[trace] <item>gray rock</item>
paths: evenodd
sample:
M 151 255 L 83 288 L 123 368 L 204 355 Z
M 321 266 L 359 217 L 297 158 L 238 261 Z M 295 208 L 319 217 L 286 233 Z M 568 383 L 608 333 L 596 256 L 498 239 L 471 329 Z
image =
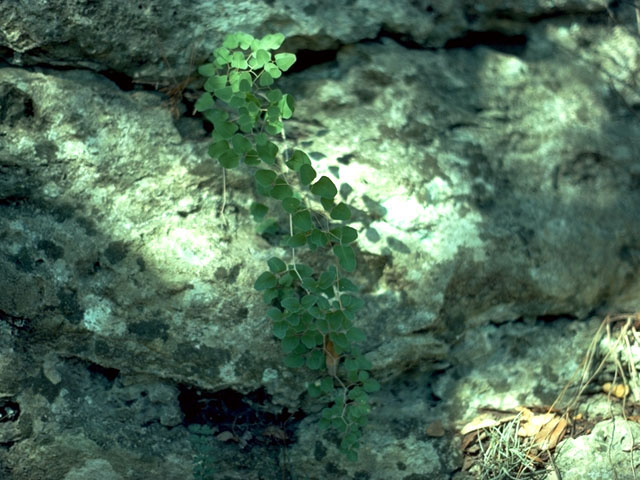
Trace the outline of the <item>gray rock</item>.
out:
M 563 479 L 569 480 L 588 479 L 617 478 L 621 480 L 633 479 L 637 460 L 634 460 L 633 450 L 637 447 L 637 440 L 640 436 L 640 427 L 637 423 L 617 418 L 616 419 L 598 423 L 590 434 L 567 440 L 559 446 L 556 458 L 556 463 Z M 549 480 L 557 480 L 555 473 L 545 477 Z
M 626 5 L 609 11 L 598 1 L 352 3 L 274 2 L 145 3 L 3 2 L 0 8 L 0 55 L 13 66 L 0 68 L 0 399 L 21 412 L 0 423 L 0 465 L 0 476 L 13 480 L 95 477 L 114 478 L 278 478 L 286 474 L 316 478 L 447 478 L 462 466 L 458 430 L 483 407 L 510 409 L 523 403 L 542 404 L 552 401 L 578 367 L 598 320 L 584 321 L 593 312 L 640 309 L 640 241 L 638 48 L 633 13 Z M 269 257 L 287 254 L 256 234 L 248 210 L 254 198 L 250 177 L 239 171 L 226 173 L 226 214 L 221 215 L 223 180 L 220 168 L 206 157 L 207 133 L 194 119 L 174 119 L 172 113 L 186 112 L 198 92 L 178 88 L 170 98 L 154 88 L 178 84 L 228 32 L 239 27 L 256 34 L 282 30 L 305 68 L 282 79 L 281 87 L 297 97 L 297 109 L 282 146 L 307 150 L 319 172 L 332 177 L 355 212 L 352 225 L 359 230 L 357 282 L 367 305 L 357 321 L 368 334 L 365 350 L 384 389 L 373 397 L 373 411 L 358 463 L 349 464 L 337 453 L 335 436 L 317 433 L 318 405 L 302 395 L 313 374 L 285 368 L 253 283 Z M 443 437 L 428 436 L 427 426 L 442 422 Z M 560 455 L 558 465 L 572 472 L 571 458 Z M 311 51 L 330 50 L 327 63 Z M 321 265 L 326 260 L 308 254 L 306 259 Z M 187 429 L 210 419 L 214 426 Z
M 604 10 L 599 0 L 568 0 L 557 2 L 534 0 L 523 2 L 486 0 L 481 2 L 441 0 L 433 2 L 401 0 L 396 2 L 355 0 L 351 2 L 303 0 L 268 0 L 260 2 L 247 1 L 223 3 L 200 0 L 186 4 L 175 0 L 156 0 L 147 3 L 123 2 L 116 0 L 87 4 L 65 1 L 50 4 L 39 2 L 21 3 L 11 0 L 0 5 L 0 47 L 9 52 L 9 60 L 16 65 L 38 65 L 77 66 L 126 74 L 137 82 L 153 84 L 159 80 L 165 85 L 178 83 L 192 72 L 223 39 L 226 34 L 240 30 L 259 36 L 278 30 L 290 37 L 290 49 L 329 50 L 341 45 L 384 36 L 393 36 L 413 46 L 441 47 L 452 39 L 463 37 L 468 32 L 494 31 L 506 36 L 523 34 L 527 27 L 527 19 L 562 12 L 566 14 L 585 14 Z

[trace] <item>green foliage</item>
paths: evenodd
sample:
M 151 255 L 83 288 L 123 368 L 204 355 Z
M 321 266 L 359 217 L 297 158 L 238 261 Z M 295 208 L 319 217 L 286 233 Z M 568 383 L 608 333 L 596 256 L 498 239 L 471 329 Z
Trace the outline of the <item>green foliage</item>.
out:
M 218 469 L 218 462 L 222 460 L 218 453 L 220 449 L 216 446 L 215 432 L 210 426 L 203 424 L 192 424 L 188 426 L 189 435 L 189 439 L 195 454 L 193 461 L 193 475 L 195 479 L 204 480 L 213 479 Z
M 289 259 L 273 257 L 267 261 L 268 269 L 257 277 L 253 287 L 262 293 L 274 336 L 279 339 L 285 365 L 293 369 L 304 367 L 320 374 L 316 381 L 308 385 L 309 396 L 327 402 L 320 420 L 320 428 L 332 428 L 340 434 L 340 449 L 350 459 L 356 459 L 359 442 L 370 409 L 368 395 L 381 387 L 369 372 L 371 365 L 356 346 L 366 340 L 363 330 L 352 324 L 364 302 L 357 295 L 358 287 L 345 275 L 355 271 L 357 264 L 353 244 L 357 239 L 357 231 L 345 224 L 352 216 L 351 209 L 343 202 L 336 203 L 337 187 L 328 176 L 318 176 L 307 154 L 300 150 L 281 152 L 272 139 L 277 136 L 284 138 L 283 120 L 289 119 L 296 109 L 293 97 L 274 87 L 274 82 L 296 62 L 296 55 L 283 52 L 271 53 L 281 47 L 285 37 L 279 33 L 256 39 L 244 32 L 227 36 L 221 47 L 215 49 L 209 62 L 199 67 L 198 72 L 205 78 L 204 91 L 194 106 L 213 126 L 212 141 L 207 153 L 224 168 L 233 169 L 245 164 L 253 176 L 257 193 L 266 199 L 252 205 L 250 211 L 261 232 L 278 232 L 278 220 L 267 216 L 269 203 L 277 202 L 285 216 L 288 233 L 279 244 L 292 250 Z M 310 266 L 297 262 L 296 250 L 306 247 L 310 250 L 324 249 L 333 260 L 324 271 L 316 272 Z

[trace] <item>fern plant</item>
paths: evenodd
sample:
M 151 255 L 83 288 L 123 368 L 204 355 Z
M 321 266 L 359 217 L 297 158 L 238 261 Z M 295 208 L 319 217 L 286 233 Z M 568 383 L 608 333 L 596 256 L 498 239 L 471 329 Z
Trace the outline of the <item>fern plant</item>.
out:
M 284 364 L 294 369 L 304 367 L 319 373 L 317 380 L 306 385 L 309 396 L 328 402 L 321 415 L 319 427 L 335 429 L 340 435 L 340 449 L 349 459 L 356 460 L 360 439 L 370 410 L 369 393 L 379 390 L 379 384 L 370 374 L 371 365 L 357 346 L 366 339 L 363 330 L 354 325 L 356 314 L 364 306 L 356 285 L 346 276 L 356 270 L 356 258 L 353 244 L 358 238 L 358 232 L 347 224 L 351 217 L 351 209 L 337 198 L 338 189 L 328 176 L 319 176 L 306 153 L 299 149 L 280 151 L 274 140 L 278 137 L 285 139 L 284 121 L 294 114 L 295 104 L 292 96 L 275 87 L 275 81 L 295 63 L 297 57 L 291 53 L 272 53 L 281 47 L 285 37 L 280 32 L 257 39 L 245 33 L 227 35 L 221 47 L 215 49 L 209 61 L 199 67 L 198 72 L 205 77 L 204 91 L 194 106 L 213 125 L 212 140 L 207 153 L 226 170 L 244 166 L 253 177 L 257 193 L 266 200 L 253 203 L 250 210 L 254 219 L 260 223 L 259 231 L 263 232 L 282 219 L 288 233 L 279 243 L 289 252 L 286 258 L 272 257 L 267 262 L 267 269 L 256 278 L 254 288 L 262 293 L 274 336 L 280 340 Z M 302 249 L 319 252 L 324 250 L 330 259 L 326 268 L 319 271 L 300 261 Z M 279 205 L 281 215 L 270 218 L 268 203 Z

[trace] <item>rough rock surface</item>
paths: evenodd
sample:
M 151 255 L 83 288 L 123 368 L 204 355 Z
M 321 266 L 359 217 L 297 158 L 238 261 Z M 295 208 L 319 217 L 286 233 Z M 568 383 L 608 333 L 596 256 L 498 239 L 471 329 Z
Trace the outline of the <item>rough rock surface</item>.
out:
M 0 48 L 5 50 L 12 63 L 28 65 L 38 64 L 81 67 L 127 75 L 139 81 L 155 82 L 189 74 L 223 39 L 228 32 L 239 28 L 257 34 L 267 34 L 275 30 L 284 32 L 294 47 L 315 50 L 333 50 L 339 45 L 347 45 L 382 35 L 395 37 L 411 45 L 426 47 L 440 47 L 471 32 L 491 32 L 499 43 L 502 37 L 523 35 L 530 18 L 567 14 L 585 15 L 604 10 L 600 0 L 565 0 L 559 1 L 537 0 L 432 1 L 418 0 L 383 1 L 353 0 L 348 1 L 280 0 L 220 2 L 197 0 L 186 4 L 178 0 L 157 0 L 142 2 L 60 0 L 55 2 L 7 0 L 0 5 Z M 173 70 L 167 73 L 167 63 Z
M 0 162 L 0 478 L 26 479 L 231 478 L 449 478 L 463 466 L 458 429 L 482 407 L 505 408 L 551 402 L 578 368 L 599 321 L 572 321 L 616 309 L 640 310 L 640 46 L 629 6 L 607 9 L 598 1 L 460 2 L 353 3 L 347 8 L 321 2 L 190 2 L 23 2 L 8 0 L 0 8 Z M 148 85 L 175 85 L 219 42 L 226 32 L 240 28 L 258 34 L 281 30 L 289 37 L 285 46 L 298 50 L 301 67 L 280 82 L 298 101 L 295 117 L 287 126 L 287 145 L 305 149 L 323 174 L 331 175 L 355 213 L 353 225 L 360 233 L 356 278 L 367 304 L 358 322 L 369 334 L 365 349 L 384 388 L 377 396 L 359 461 L 350 465 L 337 452 L 335 438 L 317 433 L 317 405 L 302 395 L 310 374 L 285 368 L 252 284 L 267 258 L 284 253 L 256 234 L 248 210 L 254 196 L 249 178 L 240 171 L 226 175 L 226 213 L 221 216 L 223 182 L 220 167 L 206 158 L 207 134 L 199 120 L 189 116 L 194 91 L 160 93 Z M 445 425 L 442 437 L 426 434 L 434 421 Z M 557 465 L 571 471 L 570 455 Z M 203 431 L 192 426 L 205 421 L 213 427 Z

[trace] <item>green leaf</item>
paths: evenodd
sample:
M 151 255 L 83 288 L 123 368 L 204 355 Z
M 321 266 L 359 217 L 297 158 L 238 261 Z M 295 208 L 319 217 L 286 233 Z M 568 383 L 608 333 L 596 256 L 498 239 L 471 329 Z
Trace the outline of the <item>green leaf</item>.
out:
M 277 103 L 283 96 L 283 95 L 280 89 L 275 88 L 277 89 L 270 90 L 266 95 L 270 103 L 273 104 Z
M 277 278 L 270 272 L 263 272 L 256 280 L 254 286 L 255 290 L 265 290 L 273 288 L 277 285 Z
M 313 275 L 314 271 L 310 266 L 303 263 L 299 263 L 295 266 L 297 271 L 303 278 L 306 277 L 310 277 Z
M 286 71 L 295 63 L 296 59 L 295 54 L 289 53 L 279 53 L 275 55 L 275 60 L 276 64 L 281 71 Z
M 298 368 L 303 366 L 305 362 L 304 356 L 303 356 L 299 354 L 291 354 L 293 355 L 288 355 L 283 358 L 283 362 L 287 367 L 292 368 Z
M 229 118 L 229 114 L 225 111 L 219 109 L 215 109 L 207 112 L 205 114 L 207 118 L 212 124 L 216 125 L 216 124 L 225 122 Z
M 316 325 L 318 329 L 321 334 L 326 335 L 328 334 L 330 330 L 329 328 L 328 321 L 324 318 L 321 316 L 322 317 L 317 320 Z
M 332 219 L 337 220 L 348 221 L 351 217 L 351 212 L 349 208 L 345 203 L 342 202 L 337 205 L 331 210 L 330 215 Z
M 249 49 L 251 45 L 255 42 L 255 39 L 251 35 L 244 32 L 235 33 L 239 40 L 239 45 L 241 49 L 245 50 Z
M 252 166 L 260 165 L 260 161 L 258 157 L 257 151 L 253 150 L 250 150 L 245 154 L 244 159 L 245 164 Z
M 303 276 L 300 283 L 303 288 L 310 293 L 318 293 L 317 284 L 317 283 L 312 277 L 308 276 Z M 312 313 L 311 310 L 310 313 Z M 314 307 L 309 307 L 312 308 Z
M 223 42 L 223 47 L 227 48 L 228 49 L 234 49 L 238 47 L 239 43 L 239 39 L 237 33 L 232 33 L 234 34 L 228 34 L 225 38 Z
M 327 270 L 322 273 L 318 281 L 320 289 L 327 289 L 333 284 L 336 279 L 336 271 L 335 267 L 331 266 Z
M 293 327 L 299 327 L 294 331 L 299 332 L 300 332 L 301 322 L 301 317 L 300 315 L 296 313 L 291 313 L 287 318 L 288 323 Z M 301 329 L 304 330 L 304 328 Z
M 327 314 L 326 316 L 329 326 L 331 330 L 336 331 L 342 329 L 343 325 L 344 316 L 342 312 L 338 310 L 339 311 L 334 311 Z
M 299 233 L 292 236 L 288 237 L 284 240 L 283 245 L 286 246 L 294 248 L 302 246 L 306 243 L 306 237 L 304 233 Z
M 263 303 L 268 304 L 278 296 L 278 290 L 274 288 L 270 288 L 272 289 L 268 289 L 263 292 Z
M 303 287 L 308 291 L 312 293 L 321 293 L 317 286 L 317 282 L 313 278 L 309 277 L 304 277 L 301 283 Z M 315 307 L 311 307 L 308 312 L 315 317 L 313 318 L 322 318 L 324 314 L 321 311 L 318 315 L 314 314 Z
M 326 176 L 322 176 L 319 180 L 310 187 L 312 193 L 321 197 L 329 199 L 333 198 L 337 193 L 337 189 L 333 182 Z
M 299 311 L 301 306 L 298 298 L 293 296 L 291 296 L 283 299 L 281 302 L 282 307 L 286 309 L 288 311 L 294 313 Z
M 258 82 L 261 87 L 266 87 L 271 85 L 275 82 L 273 78 L 267 71 L 263 71 L 260 75 L 259 80 Z
M 305 232 L 310 231 L 313 227 L 313 223 L 311 215 L 309 210 L 303 210 L 296 213 L 292 216 L 292 223 L 295 230 Z
M 259 169 L 254 173 L 255 179 L 258 183 L 265 186 L 269 186 L 273 185 L 278 175 L 274 171 L 267 169 Z
M 253 57 L 249 60 L 249 64 L 252 69 L 256 70 L 262 68 L 265 64 L 271 60 L 271 54 L 264 49 L 258 49 L 254 53 Z
M 259 133 L 255 135 L 254 140 L 255 140 L 255 144 L 259 146 L 267 144 L 269 140 L 267 135 L 263 133 Z
M 246 100 L 244 94 L 240 93 L 235 93 L 231 98 L 228 103 L 231 108 L 238 110 L 246 107 Z M 245 120 L 246 122 L 246 117 Z
M 293 197 L 284 198 L 282 202 L 283 208 L 286 212 L 291 214 L 296 212 L 300 209 L 301 203 L 302 202 L 298 199 Z
M 291 187 L 285 183 L 277 183 L 273 187 L 269 192 L 269 195 L 274 198 L 279 200 L 283 200 L 285 198 L 293 196 L 293 191 Z
M 360 436 L 359 432 L 355 431 L 352 430 L 345 434 L 343 438 L 342 439 L 340 446 L 341 449 L 348 449 L 355 445 L 358 441 L 360 437 Z
M 295 109 L 294 99 L 291 95 L 287 94 L 282 97 L 278 103 L 278 107 L 282 118 L 287 119 L 291 118 Z
M 359 355 L 356 359 L 359 368 L 365 370 L 371 369 L 372 368 L 372 364 L 367 358 L 362 355 Z
M 229 50 L 225 47 L 218 47 L 214 51 L 215 62 L 217 66 L 223 66 L 228 64 L 231 60 L 231 55 Z
M 316 295 L 312 295 L 308 294 L 309 295 L 304 295 L 301 299 L 300 304 L 306 309 L 307 309 L 312 306 L 315 305 L 318 300 L 318 298 Z
M 203 112 L 203 116 L 211 123 L 214 125 L 219 122 L 225 121 L 228 117 L 227 113 L 218 109 L 210 109 Z
M 240 156 L 235 151 L 229 150 L 223 154 L 218 157 L 219 162 L 224 168 L 228 169 L 232 169 L 238 166 L 240 161 Z
M 333 248 L 333 252 L 338 259 L 340 265 L 344 270 L 348 272 L 352 272 L 355 270 L 356 264 L 355 254 L 353 248 L 348 245 L 335 245 Z
M 341 297 L 341 302 L 344 307 L 355 311 L 360 309 L 364 306 L 364 302 L 361 298 L 348 294 L 343 294 Z
M 339 349 L 345 350 L 349 348 L 350 345 L 344 333 L 339 333 L 333 332 L 329 334 L 329 336 L 335 347 L 339 347 Z
M 285 263 L 280 259 L 276 257 L 271 257 L 267 262 L 268 265 L 271 272 L 275 273 L 279 273 L 285 271 L 287 268 Z
M 338 283 L 338 287 L 339 291 L 348 291 L 357 292 L 360 290 L 359 289 L 352 281 L 347 278 L 344 277 L 339 279 Z
M 241 132 L 242 132 L 246 134 L 251 133 L 255 124 L 255 122 L 252 118 L 247 115 L 243 115 L 239 117 L 237 122 L 239 126 Z M 255 156 L 257 160 L 257 151 L 255 155 Z
M 271 106 L 267 109 L 266 113 L 266 117 L 271 120 L 278 120 L 280 116 L 280 111 L 277 106 Z
M 276 33 L 274 34 L 270 34 L 263 37 L 259 42 L 260 48 L 267 50 L 275 50 L 279 48 L 282 44 L 285 38 L 282 33 Z
M 251 206 L 250 208 L 250 212 L 254 219 L 254 221 L 258 221 L 262 220 L 268 211 L 268 207 L 265 205 L 261 203 L 254 202 Z
M 289 327 L 287 323 L 283 321 L 278 321 L 273 323 L 272 328 L 272 332 L 275 337 L 281 340 L 284 338 Z
M 251 91 L 252 84 L 250 80 L 245 79 L 241 79 L 239 83 L 239 91 L 245 93 Z
M 229 101 L 233 95 L 233 90 L 231 86 L 224 86 L 226 87 L 219 88 L 214 91 L 215 96 L 225 102 L 229 102 Z
M 346 421 L 341 418 L 337 417 L 332 420 L 331 427 L 336 430 L 339 434 L 343 434 L 346 432 L 347 426 L 345 422 Z
M 229 150 L 229 144 L 225 139 L 220 141 L 211 143 L 208 148 L 208 154 L 213 158 L 217 158 L 221 155 Z
M 291 336 L 287 335 L 282 341 L 281 346 L 283 353 L 287 354 L 292 352 L 299 344 L 301 339 L 297 336 Z
M 321 198 L 320 201 L 325 211 L 330 212 L 333 208 L 335 204 L 333 198 Z
M 247 138 L 240 134 L 236 134 L 231 138 L 231 142 L 235 151 L 240 154 L 243 154 L 249 151 L 252 147 L 251 142 Z
M 245 69 L 249 66 L 244 55 L 240 52 L 234 52 L 231 58 L 231 64 L 232 68 Z
M 222 88 L 226 86 L 227 80 L 227 75 L 222 75 L 220 76 L 212 76 L 206 81 L 204 85 L 204 89 L 209 92 L 213 92 L 214 91 Z
M 307 386 L 307 390 L 311 398 L 317 398 L 322 395 L 322 393 L 320 389 L 313 383 L 309 383 Z M 308 360 L 312 357 L 308 357 L 307 360 L 307 367 L 313 370 L 320 368 L 321 367 L 313 368 L 310 365 L 310 360 Z
M 273 165 L 275 162 L 275 158 L 278 152 L 278 146 L 272 142 L 268 141 L 265 143 L 257 143 L 256 149 L 261 160 L 270 165 Z
M 280 277 L 278 284 L 287 287 L 292 285 L 294 278 L 288 271 L 288 273 Z
M 195 110 L 199 112 L 202 112 L 206 110 L 210 109 L 214 106 L 214 102 L 213 98 L 209 92 L 204 92 L 196 102 L 194 106 Z
M 305 164 L 310 166 L 311 163 L 309 158 L 305 152 L 295 149 L 291 158 L 287 162 L 287 166 L 294 171 L 299 172 L 300 168 Z
M 260 111 L 260 104 L 258 100 L 252 95 L 247 96 L 248 100 L 248 101 L 246 106 L 248 114 L 254 117 L 256 117 Z
M 233 135 L 238 129 L 238 125 L 234 122 L 219 122 L 216 124 L 214 124 L 214 130 L 216 134 L 220 135 L 220 137 L 226 139 L 230 139 Z
M 282 311 L 278 308 L 276 307 L 272 307 L 267 310 L 267 316 L 273 320 L 274 321 L 280 321 L 282 320 L 284 315 Z
M 355 372 L 358 371 L 358 367 L 356 362 L 353 358 L 349 357 L 345 360 L 344 364 L 345 370 L 349 373 Z
M 267 121 L 267 123 L 265 127 L 265 131 L 269 134 L 273 136 L 275 136 L 279 134 L 283 129 L 283 127 L 282 123 L 278 120 L 274 120 L 272 121 Z
M 323 393 L 329 393 L 333 390 L 334 386 L 333 379 L 330 377 L 323 377 L 321 381 L 320 380 L 320 385 L 319 387 Z M 325 409 L 325 410 L 329 410 L 329 413 L 336 412 L 334 413 L 339 414 L 339 408 L 337 408 L 333 410 L 329 409 Z M 324 410 L 323 412 L 323 417 L 324 415 Z
M 362 371 L 360 371 L 358 375 L 358 380 L 360 381 L 364 381 L 370 378 L 370 373 L 364 370 Z
M 324 246 L 327 242 L 327 238 L 325 233 L 318 229 L 314 229 L 309 237 L 309 241 L 310 245 L 314 245 L 318 247 L 320 247 Z
M 317 370 L 323 367 L 325 363 L 325 358 L 323 352 L 320 350 L 313 350 L 307 358 L 306 363 L 308 368 L 312 370 Z M 319 397 L 322 391 L 317 387 L 315 387 Z
M 200 75 L 208 77 L 215 75 L 216 71 L 216 66 L 212 63 L 207 63 L 200 66 L 199 66 L 197 70 Z
M 281 70 L 273 63 L 270 62 L 264 65 L 264 71 L 268 74 L 274 79 L 280 78 L 282 74 Z
M 308 330 L 301 338 L 302 343 L 309 349 L 322 344 L 322 335 L 319 334 L 318 331 L 312 330 Z
M 358 452 L 355 450 L 347 450 L 343 452 L 349 461 L 353 462 L 357 462 L 358 458 Z
M 251 73 L 244 71 L 233 71 L 229 74 L 228 79 L 229 85 L 234 93 L 244 92 L 245 94 L 251 90 L 252 80 Z M 242 103 L 246 103 L 246 95 L 242 95 L 243 102 Z M 245 89 L 241 86 L 241 84 L 244 84 Z M 243 105 L 241 103 L 238 108 Z
M 329 300 L 323 296 L 318 296 L 318 300 L 317 304 L 320 309 L 326 311 L 327 311 L 331 308 L 330 305 Z
M 372 393 L 380 390 L 380 384 L 375 379 L 371 378 L 369 378 L 363 382 L 363 389 L 368 393 Z
M 355 343 L 364 341 L 366 338 L 364 331 L 359 328 L 355 327 L 351 327 L 346 333 L 347 338 L 351 343 Z
M 343 226 L 338 228 L 338 238 L 342 244 L 347 244 L 351 243 L 357 239 L 358 235 L 357 231 L 353 228 L 348 226 Z

